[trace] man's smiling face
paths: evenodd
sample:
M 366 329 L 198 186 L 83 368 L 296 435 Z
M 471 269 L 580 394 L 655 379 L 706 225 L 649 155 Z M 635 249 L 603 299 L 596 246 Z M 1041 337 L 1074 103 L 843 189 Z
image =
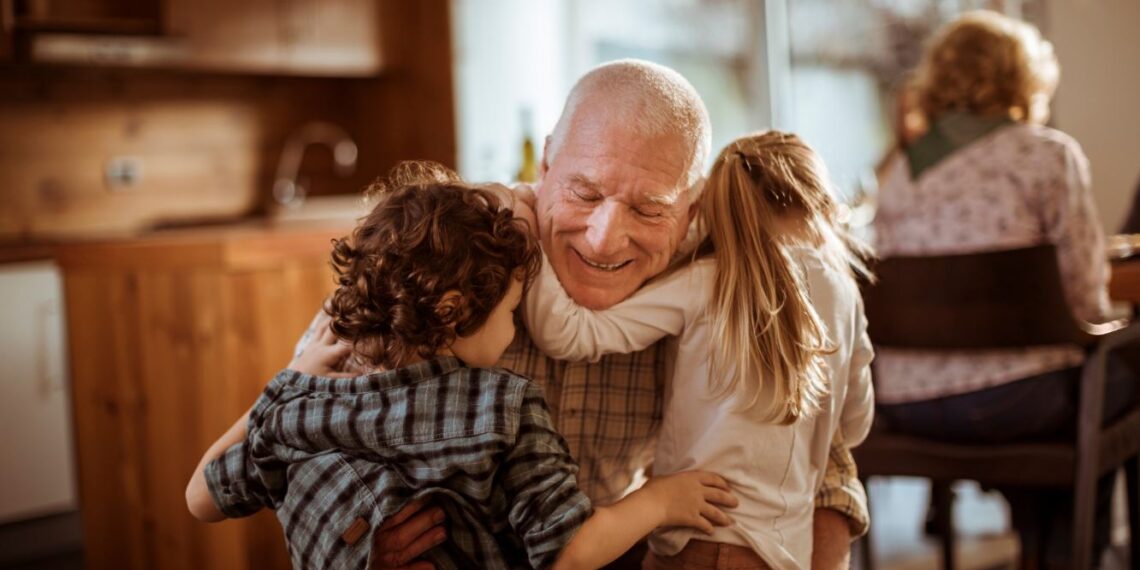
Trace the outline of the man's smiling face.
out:
M 684 236 L 691 218 L 689 193 L 684 186 L 689 151 L 681 138 L 672 133 L 653 137 L 634 135 L 617 119 L 607 119 L 605 110 L 588 117 L 581 112 L 551 161 L 543 163 L 543 177 L 536 191 L 538 224 L 544 249 L 561 283 L 576 302 L 589 309 L 605 309 L 625 299 L 649 279 L 665 269 Z

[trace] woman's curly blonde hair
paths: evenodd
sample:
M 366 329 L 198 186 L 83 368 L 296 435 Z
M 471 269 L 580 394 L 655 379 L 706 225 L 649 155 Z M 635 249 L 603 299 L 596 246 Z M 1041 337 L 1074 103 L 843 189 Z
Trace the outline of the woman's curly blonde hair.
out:
M 928 121 L 933 122 L 947 112 L 959 111 L 987 117 L 1008 117 L 1018 121 L 1043 122 L 1048 118 L 1048 104 L 1059 80 L 1060 70 L 1051 43 L 1044 39 L 1033 25 L 990 11 L 979 10 L 966 13 L 943 28 L 933 39 L 925 51 L 914 81 L 914 87 L 918 95 L 918 106 Z

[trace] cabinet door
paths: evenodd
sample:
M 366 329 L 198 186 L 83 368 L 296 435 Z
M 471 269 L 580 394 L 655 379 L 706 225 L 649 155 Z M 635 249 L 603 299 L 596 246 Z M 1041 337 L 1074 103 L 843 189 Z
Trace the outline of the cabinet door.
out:
M 0 265 L 0 375 L 0 433 L 9 434 L 0 439 L 0 457 L 4 458 L 5 469 L 0 469 L 0 522 L 77 509 L 69 397 L 66 368 L 60 275 L 58 269 L 49 262 Z
M 172 37 L 184 41 L 188 50 L 186 66 L 208 70 L 293 75 L 372 76 L 380 70 L 379 23 L 376 3 L 370 0 L 174 0 L 168 0 L 166 29 Z
M 0 62 L 6 62 L 11 60 L 13 56 L 13 48 L 14 8 L 15 0 L 0 0 Z
M 213 71 L 228 71 L 274 73 L 279 71 L 282 58 L 280 33 L 277 26 L 278 12 L 278 0 L 170 0 L 167 4 L 165 29 L 169 35 L 184 42 L 187 50 L 186 66 Z
M 380 70 L 379 25 L 376 2 L 372 0 L 286 0 L 280 4 L 279 24 L 281 29 L 283 65 L 293 73 L 321 75 L 372 75 Z

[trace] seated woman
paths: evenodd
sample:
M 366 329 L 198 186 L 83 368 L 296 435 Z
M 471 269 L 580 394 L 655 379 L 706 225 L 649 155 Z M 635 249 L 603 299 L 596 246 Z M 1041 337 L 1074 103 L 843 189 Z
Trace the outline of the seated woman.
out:
M 1140 183 L 1139 181 L 1133 194 L 1132 203 L 1125 221 L 1121 227 L 1120 233 L 1125 234 L 1133 234 L 1140 233 Z
M 1020 248 L 1045 243 L 1055 244 L 1067 301 L 1077 319 L 1103 323 L 1109 307 L 1106 286 L 1109 273 L 1102 230 L 1092 202 L 1088 161 L 1075 139 L 1043 125 L 1048 116 L 1048 105 L 1059 78 L 1059 68 L 1051 46 L 1033 26 L 992 12 L 971 12 L 946 26 L 928 47 L 914 81 L 919 107 L 930 127 L 889 165 L 882 185 L 875 228 L 878 251 L 882 257 L 956 254 Z M 926 352 L 879 349 L 874 369 L 879 413 L 892 429 L 926 437 L 962 442 L 1001 443 L 1072 436 L 1075 430 L 1081 349 L 1059 346 L 1018 349 Z M 1043 556 L 1042 562 L 1066 564 L 1069 531 L 1047 521 L 1066 519 L 1068 493 L 1047 497 L 1007 492 L 1027 560 Z M 1105 405 L 1106 422 L 1121 415 L 1135 399 L 1134 381 L 1121 366 L 1109 377 Z M 1106 541 L 1111 476 L 1102 482 L 1103 508 L 1098 507 L 1098 554 Z M 1059 510 L 1041 512 L 1060 504 Z

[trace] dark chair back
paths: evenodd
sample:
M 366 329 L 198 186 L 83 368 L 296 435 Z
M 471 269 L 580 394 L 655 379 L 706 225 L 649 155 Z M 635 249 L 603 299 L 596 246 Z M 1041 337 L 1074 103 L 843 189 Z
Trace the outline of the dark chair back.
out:
M 863 294 L 871 339 L 876 345 L 895 348 L 960 349 L 1004 348 L 1056 344 L 1090 345 L 1094 340 L 1075 320 L 1064 296 L 1055 247 L 1050 244 L 1021 249 L 958 255 L 911 257 L 894 257 L 882 260 L 874 267 L 878 283 L 864 286 Z

